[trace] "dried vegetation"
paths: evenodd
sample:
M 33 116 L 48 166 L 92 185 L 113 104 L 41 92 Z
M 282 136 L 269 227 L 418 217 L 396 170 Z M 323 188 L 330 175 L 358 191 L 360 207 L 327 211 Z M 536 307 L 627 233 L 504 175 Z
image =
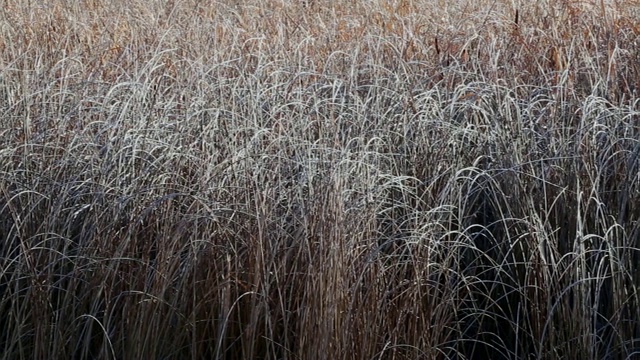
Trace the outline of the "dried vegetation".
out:
M 0 359 L 546 359 L 626 359 L 640 355 L 640 22 L 638 1 L 328 1 L 113 1 L 7 0 L 0 12 Z

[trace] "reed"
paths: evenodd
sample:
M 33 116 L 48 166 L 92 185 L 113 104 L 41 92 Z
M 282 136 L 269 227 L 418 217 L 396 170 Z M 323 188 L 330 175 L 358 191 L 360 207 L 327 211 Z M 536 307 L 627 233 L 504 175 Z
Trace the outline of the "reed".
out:
M 640 353 L 639 300 L 640 172 L 640 51 L 637 1 L 541 1 L 516 4 L 508 1 L 326 1 L 286 2 L 267 0 L 207 2 L 196 1 L 80 2 L 7 0 L 0 13 L 0 359 L 198 359 L 625 359 Z

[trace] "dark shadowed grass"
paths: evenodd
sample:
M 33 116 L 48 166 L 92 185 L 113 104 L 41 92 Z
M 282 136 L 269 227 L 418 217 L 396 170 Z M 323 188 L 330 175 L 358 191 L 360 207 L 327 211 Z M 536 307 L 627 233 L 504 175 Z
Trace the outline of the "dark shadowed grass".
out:
M 270 1 L 203 5 L 195 2 L 69 5 L 54 1 L 37 5 L 15 0 L 0 11 L 0 114 L 0 352 L 2 358 L 155 359 L 209 358 L 242 359 L 626 359 L 640 353 L 639 293 L 640 145 L 637 3 L 540 2 L 513 8 L 511 3 L 349 2 L 312 1 L 293 5 Z

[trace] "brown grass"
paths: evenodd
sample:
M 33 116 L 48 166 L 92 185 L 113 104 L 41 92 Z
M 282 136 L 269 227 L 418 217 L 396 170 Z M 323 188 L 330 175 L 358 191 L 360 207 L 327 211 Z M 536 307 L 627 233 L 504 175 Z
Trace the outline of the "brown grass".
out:
M 457 1 L 209 1 L 83 2 L 8 0 L 0 10 L 0 359 L 487 359 L 626 359 L 640 355 L 640 110 L 640 4 L 636 1 Z

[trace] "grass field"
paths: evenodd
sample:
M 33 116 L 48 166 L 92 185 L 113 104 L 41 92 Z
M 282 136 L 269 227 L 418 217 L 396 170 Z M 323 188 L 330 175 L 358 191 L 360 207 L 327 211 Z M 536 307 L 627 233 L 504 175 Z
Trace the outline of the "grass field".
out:
M 640 359 L 640 5 L 638 1 L 405 0 L 207 1 L 185 0 L 114 1 L 6 0 L 0 8 L 0 359 Z

